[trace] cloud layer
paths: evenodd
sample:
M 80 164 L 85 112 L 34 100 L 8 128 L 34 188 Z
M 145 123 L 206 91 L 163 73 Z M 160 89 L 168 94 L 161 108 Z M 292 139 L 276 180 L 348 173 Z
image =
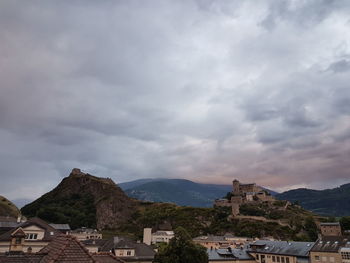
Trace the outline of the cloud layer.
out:
M 256 182 L 272 189 L 282 190 L 303 186 L 318 188 L 332 187 L 350 180 L 350 39 L 349 1 L 292 0 L 288 1 L 213 1 L 209 0 L 175 1 L 21 1 L 9 0 L 0 2 L 0 174 L 1 178 L 0 193 L 10 198 L 35 198 L 52 188 L 75 166 L 98 176 L 110 177 L 118 182 L 148 177 L 168 177 L 187 178 L 198 182 L 229 183 L 234 177 L 246 182 Z

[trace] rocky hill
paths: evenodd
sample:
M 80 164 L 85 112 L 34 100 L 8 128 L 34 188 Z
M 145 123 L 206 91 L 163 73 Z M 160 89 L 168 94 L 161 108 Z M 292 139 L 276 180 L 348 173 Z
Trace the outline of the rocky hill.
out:
M 101 178 L 86 174 L 75 168 L 68 177 L 64 178 L 60 184 L 54 189 L 33 202 L 20 209 L 25 216 L 30 217 L 37 216 L 49 222 L 60 223 L 68 223 L 74 228 L 83 226 L 90 227 L 96 227 L 100 229 L 118 227 L 121 223 L 126 222 L 129 218 L 138 202 L 130 198 L 109 178 Z
M 11 217 L 13 217 L 17 218 L 19 216 L 20 212 L 18 208 L 10 201 L 4 197 L 2 196 L 0 196 L 0 216 Z
M 292 202 L 298 202 L 302 207 L 315 213 L 320 215 L 335 216 L 337 217 L 342 216 L 350 216 L 350 184 L 345 184 L 341 186 L 336 188 L 323 190 L 315 190 L 303 188 L 288 191 L 277 195 L 276 197 L 281 200 L 288 200 Z
M 278 201 L 274 204 L 259 203 L 241 207 L 242 218 L 231 218 L 231 207 L 201 208 L 165 203 L 142 202 L 129 197 L 110 179 L 97 177 L 83 173 L 78 169 L 73 169 L 70 175 L 62 180 L 56 188 L 21 209 L 23 214 L 28 217 L 37 216 L 51 223 L 68 223 L 74 228 L 85 226 L 103 229 L 104 233 L 126 235 L 139 239 L 142 237 L 143 227 L 151 227 L 160 228 L 164 226 L 175 228 L 182 225 L 193 237 L 204 234 L 223 234 L 227 232 L 250 237 L 261 237 L 272 236 L 278 239 L 299 240 L 314 240 L 316 236 L 316 226 L 313 215 L 299 207 L 294 205 L 286 206 L 286 202 Z M 169 192 L 174 194 L 174 190 L 168 188 Z

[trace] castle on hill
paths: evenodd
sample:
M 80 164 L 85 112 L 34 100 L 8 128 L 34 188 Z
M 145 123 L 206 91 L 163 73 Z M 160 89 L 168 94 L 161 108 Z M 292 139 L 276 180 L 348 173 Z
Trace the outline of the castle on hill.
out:
M 215 200 L 214 206 L 232 207 L 232 215 L 237 217 L 240 213 L 240 206 L 245 203 L 256 202 L 272 202 L 276 199 L 272 196 L 265 190 L 259 186 L 254 183 L 246 184 L 241 184 L 236 178 L 233 182 L 233 189 L 230 196 L 231 196 L 230 200 L 226 199 L 219 199 Z

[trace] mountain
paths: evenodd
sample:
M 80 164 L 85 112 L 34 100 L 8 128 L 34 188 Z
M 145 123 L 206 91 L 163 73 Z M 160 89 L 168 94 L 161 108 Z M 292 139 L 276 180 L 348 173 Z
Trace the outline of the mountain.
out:
M 136 205 L 137 201 L 130 198 L 109 178 L 100 178 L 81 172 L 78 168 L 74 168 L 68 177 L 64 178 L 58 186 L 38 199 L 31 203 L 24 206 L 21 210 L 24 215 L 28 217 L 32 217 L 37 216 L 51 223 L 68 223 L 74 228 L 83 226 L 90 227 L 96 227 L 100 229 L 116 227 L 129 219 L 133 209 Z
M 298 202 L 302 207 L 315 213 L 320 215 L 335 216 L 350 216 L 350 183 L 336 188 L 323 190 L 315 190 L 303 188 L 287 191 L 275 196 L 281 200 L 287 200 L 293 202 Z
M 20 214 L 20 212 L 18 208 L 10 201 L 4 197 L 2 196 L 0 196 L 0 216 L 13 217 L 17 218 Z
M 118 185 L 125 191 L 128 196 L 139 200 L 157 202 L 163 202 L 172 203 L 183 206 L 204 207 L 212 207 L 214 200 L 225 196 L 228 192 L 232 191 L 232 185 L 224 185 L 206 184 L 196 183 L 189 180 L 181 179 L 142 179 L 120 184 Z M 277 194 L 276 192 L 268 190 L 273 195 Z
M 242 218 L 232 218 L 230 207 L 201 208 L 165 203 L 142 202 L 127 196 L 111 179 L 98 177 L 82 172 L 78 169 L 73 169 L 69 176 L 62 180 L 57 187 L 21 209 L 23 215 L 30 217 L 38 217 L 50 223 L 68 223 L 74 229 L 80 227 L 96 227 L 103 231 L 103 235 L 127 235 L 137 240 L 141 240 L 144 227 L 151 227 L 155 229 L 165 229 L 183 227 L 189 232 L 192 237 L 208 234 L 221 235 L 228 232 L 243 236 L 254 237 L 272 236 L 278 239 L 299 240 L 315 240 L 316 225 L 312 214 L 296 205 L 286 206 L 286 201 L 278 201 L 270 204 L 260 203 L 247 205 L 241 209 Z M 204 185 L 185 180 L 170 179 L 172 180 L 150 181 L 136 187 L 142 187 L 148 191 L 155 190 L 163 196 L 167 196 L 175 200 L 189 199 L 186 201 L 206 202 L 206 199 L 201 199 L 198 193 L 210 192 L 213 198 L 223 196 L 231 188 L 228 186 Z M 181 199 L 182 194 L 186 197 Z M 257 219 L 257 215 L 262 217 Z

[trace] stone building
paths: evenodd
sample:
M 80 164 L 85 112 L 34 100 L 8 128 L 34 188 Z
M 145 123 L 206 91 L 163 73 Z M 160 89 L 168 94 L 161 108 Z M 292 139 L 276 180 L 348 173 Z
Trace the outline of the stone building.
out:
M 226 207 L 231 206 L 232 210 L 232 215 L 237 217 L 240 213 L 240 206 L 245 203 L 254 202 L 272 202 L 276 199 L 272 196 L 265 190 L 254 183 L 246 184 L 241 184 L 236 178 L 232 184 L 233 188 L 231 194 L 231 200 L 223 199 L 219 199 L 215 200 L 214 206 L 222 207 Z
M 320 223 L 320 228 L 322 237 L 323 236 L 340 236 L 342 235 L 342 231 L 341 226 L 339 222 L 334 222 L 329 223 L 330 222 L 326 223 Z
M 341 236 L 323 236 L 318 239 L 313 247 L 310 252 L 310 263 L 346 263 L 350 262 L 350 258 L 348 257 L 350 250 L 350 241 L 347 237 Z

